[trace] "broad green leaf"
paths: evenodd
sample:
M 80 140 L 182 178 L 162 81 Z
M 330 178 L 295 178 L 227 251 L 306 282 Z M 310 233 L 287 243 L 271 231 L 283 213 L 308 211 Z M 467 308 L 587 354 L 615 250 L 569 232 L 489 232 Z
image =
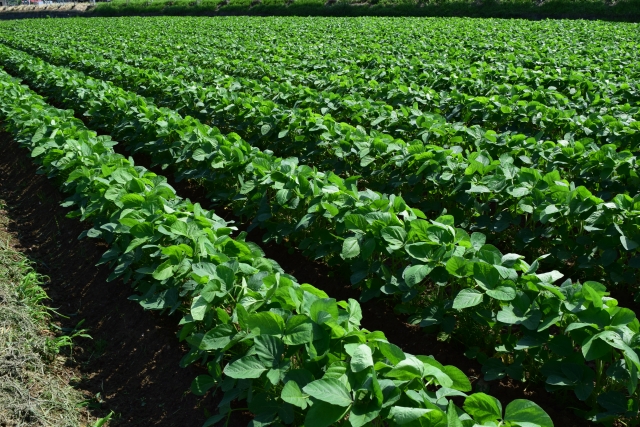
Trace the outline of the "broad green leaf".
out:
M 635 313 L 631 310 L 627 308 L 620 308 L 613 316 L 611 320 L 610 326 L 621 326 L 626 325 L 633 321 L 636 317 Z
M 137 178 L 132 178 L 126 185 L 127 190 L 131 193 L 143 193 L 145 190 L 145 185 L 143 181 Z
M 283 338 L 284 343 L 288 345 L 301 345 L 313 341 L 313 325 L 309 317 L 302 315 L 297 315 L 289 318 L 287 321 Z
M 157 280 L 162 281 L 167 279 L 173 276 L 174 272 L 174 268 L 170 260 L 166 260 L 166 261 L 159 265 L 153 273 L 152 272 L 152 277 Z
M 640 245 L 634 241 L 625 236 L 620 236 L 620 240 L 624 248 L 628 251 L 630 251 L 635 249 Z
M 138 238 L 153 237 L 154 231 L 153 224 L 147 222 L 143 222 L 135 225 L 130 229 L 130 232 L 134 237 Z
M 422 378 L 424 373 L 424 364 L 420 360 L 413 356 L 406 356 L 405 354 L 406 358 L 398 363 L 395 368 L 386 373 L 386 377 L 409 381 L 415 378 Z
M 295 194 L 293 191 L 285 189 L 280 189 L 276 194 L 276 199 L 277 203 L 281 206 L 283 206 L 287 205 L 287 203 Z
M 500 280 L 500 276 L 498 270 L 492 265 L 479 262 L 473 263 L 473 277 L 477 283 L 481 286 L 486 290 L 493 289 L 499 284 Z
M 481 303 L 483 299 L 483 294 L 475 289 L 462 289 L 455 298 L 453 304 L 453 308 L 459 310 L 461 309 L 475 306 Z
M 605 356 L 611 352 L 611 346 L 606 342 L 600 339 L 600 334 L 599 334 L 587 339 L 582 345 L 582 352 L 584 357 L 586 361 L 589 361 L 603 358 Z
M 345 407 L 351 405 L 352 401 L 351 395 L 345 385 L 337 379 L 333 378 L 322 378 L 306 385 L 303 389 L 304 393 L 317 399 L 331 404 Z
M 434 267 L 429 265 L 414 265 L 406 268 L 403 273 L 403 277 L 405 281 L 408 286 L 412 287 L 421 282 L 427 277 Z
M 452 275 L 456 277 L 465 277 L 471 275 L 473 272 L 472 268 L 474 264 L 459 256 L 453 256 L 447 261 L 446 266 L 446 270 Z
M 302 409 L 306 409 L 309 400 L 307 395 L 303 394 L 298 385 L 295 381 L 288 381 L 285 385 L 281 393 L 281 397 L 284 401 L 289 403 Z
M 403 246 L 406 239 L 406 233 L 404 229 L 398 226 L 389 226 L 381 229 L 381 235 L 388 244 L 389 249 L 395 250 L 399 249 Z
M 434 252 L 439 246 L 423 242 L 416 243 L 408 244 L 405 247 L 406 252 L 412 257 L 416 259 L 424 262 L 428 262 L 431 258 Z
M 261 335 L 254 338 L 254 343 L 256 354 L 260 360 L 265 366 L 275 368 L 278 366 L 281 357 L 284 351 L 284 344 L 280 338 L 269 335 Z
M 496 421 L 502 419 L 502 404 L 495 398 L 483 393 L 476 393 L 466 398 L 463 408 L 475 421 L 480 423 Z
M 339 311 L 335 299 L 329 298 L 324 298 L 314 301 L 311 305 L 309 311 L 309 316 L 314 322 L 322 324 L 329 320 L 337 320 Z
M 307 414 L 304 423 L 304 427 L 328 427 L 333 425 L 338 421 L 345 417 L 350 408 L 338 405 L 334 405 L 321 401 L 315 401 Z
M 341 255 L 342 258 L 346 260 L 347 259 L 354 258 L 360 254 L 360 246 L 357 237 L 350 237 L 344 240 Z
M 454 400 L 450 400 L 447 409 L 447 427 L 464 427 L 457 412 L 457 409 L 453 401 Z
M 138 194 L 137 194 L 129 193 L 131 194 L 126 194 L 120 197 L 120 202 L 127 208 L 137 208 L 141 206 L 144 202 L 145 201 L 144 197 Z
M 434 377 L 439 385 L 449 388 L 453 387 L 453 379 L 447 375 L 444 369 L 444 366 L 431 357 L 417 356 L 424 364 L 424 377 Z
M 231 341 L 232 336 L 236 334 L 236 329 L 230 324 L 221 324 L 204 334 L 199 347 L 200 350 L 216 350 L 225 348 Z
M 357 214 L 351 214 L 345 216 L 344 221 L 345 225 L 348 230 L 356 230 L 365 231 L 368 227 L 368 223 L 366 219 L 363 215 Z
M 232 378 L 241 379 L 259 378 L 263 372 L 267 370 L 262 363 L 260 363 L 254 356 L 246 356 L 225 366 L 224 371 L 225 374 Z
M 517 399 L 506 405 L 504 421 L 512 423 L 521 427 L 555 427 L 551 419 L 543 409 L 533 402 L 522 399 Z
M 272 312 L 261 312 L 252 314 L 249 318 L 249 329 L 252 331 L 259 332 L 260 334 L 275 335 L 281 335 L 284 331 L 285 327 L 283 318 L 279 315 Z
M 354 299 L 350 298 L 348 301 L 349 323 L 355 328 L 359 328 L 361 321 L 363 317 L 362 314 L 362 310 L 360 304 Z
M 350 364 L 352 372 L 360 372 L 374 365 L 371 348 L 365 344 L 361 344 L 363 345 L 358 346 L 352 355 Z
M 488 296 L 501 301 L 510 301 L 515 299 L 517 295 L 515 288 L 508 286 L 497 286 L 493 289 L 490 289 L 485 292 Z
M 430 409 L 416 408 L 410 407 L 392 406 L 389 416 L 393 421 L 399 425 L 403 425 L 408 424 L 420 418 L 432 410 Z
M 202 427 L 212 427 L 218 425 L 218 423 L 227 417 L 227 416 L 226 412 L 222 414 L 218 414 L 211 417 L 206 420 Z
M 349 416 L 349 422 L 352 427 L 361 427 L 371 425 L 374 420 L 379 417 L 381 407 L 379 403 L 374 400 L 370 401 L 365 400 L 356 403 L 351 409 Z
M 216 384 L 215 380 L 209 375 L 200 375 L 194 379 L 191 385 L 191 389 L 194 394 L 198 396 L 204 395 L 209 389 L 213 388 Z
M 477 252 L 478 251 L 485 245 L 486 241 L 486 236 L 481 233 L 476 232 L 472 233 L 470 238 L 473 249 Z
M 453 380 L 453 384 L 451 388 L 461 391 L 466 392 L 471 391 L 472 387 L 468 377 L 461 370 L 454 366 L 450 365 L 443 366 L 443 371 Z
M 208 304 L 202 295 L 201 295 L 193 299 L 190 312 L 193 320 L 198 321 L 202 321 L 205 315 L 208 308 Z
M 597 401 L 599 405 L 600 405 L 609 411 L 614 413 L 623 414 L 627 412 L 628 408 L 627 404 L 627 400 L 624 394 L 620 392 L 614 391 L 606 392 L 598 396 Z
M 406 356 L 402 350 L 397 346 L 391 343 L 382 341 L 378 343 L 378 347 L 383 355 L 394 365 L 396 365 L 406 358 Z
M 599 308 L 603 307 L 602 295 L 595 289 L 586 282 L 582 289 L 584 297 L 589 301 L 591 301 L 594 307 Z

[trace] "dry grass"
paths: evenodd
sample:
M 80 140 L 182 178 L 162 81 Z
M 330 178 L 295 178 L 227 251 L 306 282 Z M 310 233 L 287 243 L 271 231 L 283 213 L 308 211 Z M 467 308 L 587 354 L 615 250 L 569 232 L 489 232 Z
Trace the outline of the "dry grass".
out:
M 55 349 L 52 345 L 53 335 L 49 328 L 49 309 L 42 304 L 48 298 L 42 288 L 43 278 L 32 267 L 30 262 L 20 253 L 13 250 L 11 237 L 6 231 L 7 218 L 0 200 L 0 426 L 15 427 L 47 426 L 66 427 L 85 426 L 88 421 L 85 411 L 80 411 L 78 404 L 83 400 L 82 394 L 68 385 L 70 372 L 62 367 L 64 360 L 57 356 Z

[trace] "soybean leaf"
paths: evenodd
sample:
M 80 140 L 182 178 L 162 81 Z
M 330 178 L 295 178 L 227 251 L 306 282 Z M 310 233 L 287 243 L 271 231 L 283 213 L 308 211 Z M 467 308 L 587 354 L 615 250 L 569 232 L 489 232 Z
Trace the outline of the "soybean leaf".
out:
M 333 405 L 323 401 L 315 401 L 305 417 L 304 426 L 307 427 L 328 427 L 334 424 L 345 416 L 349 409 L 350 408 L 337 405 Z
M 289 403 L 302 409 L 306 409 L 308 402 L 308 396 L 302 393 L 298 385 L 295 381 L 288 381 L 283 388 L 281 393 L 281 397 L 284 401 Z
M 500 276 L 498 270 L 490 264 L 477 262 L 473 266 L 473 277 L 478 284 L 487 290 L 495 288 L 499 284 L 500 280 Z
M 500 402 L 495 398 L 483 393 L 475 393 L 467 398 L 464 403 L 463 407 L 466 412 L 473 417 L 474 420 L 481 423 L 488 422 L 497 421 L 502 418 L 502 407 Z
M 551 419 L 542 408 L 533 402 L 522 399 L 516 399 L 506 406 L 504 421 L 512 423 L 521 427 L 553 427 L 554 425 Z
M 403 273 L 403 277 L 405 281 L 408 286 L 412 287 L 421 282 L 427 277 L 434 267 L 429 265 L 414 265 L 406 268 Z
M 389 416 L 393 421 L 399 425 L 403 425 L 408 424 L 420 418 L 432 410 L 430 409 L 407 407 L 395 406 L 391 408 Z
M 360 254 L 360 246 L 357 237 L 350 237 L 345 239 L 343 243 L 343 249 L 342 247 L 341 257 L 346 260 L 347 259 L 354 258 Z
M 378 343 L 378 347 L 383 355 L 394 365 L 399 363 L 406 358 L 404 352 L 397 346 L 391 343 L 382 341 Z
M 350 364 L 352 372 L 360 372 L 374 365 L 371 348 L 365 344 L 361 344 L 363 345 L 358 346 L 352 355 Z
M 214 378 L 209 375 L 200 375 L 194 379 L 191 385 L 191 389 L 194 394 L 200 396 L 204 395 L 208 390 L 214 387 L 216 383 Z
M 298 345 L 308 343 L 313 341 L 313 326 L 311 321 L 307 316 L 301 315 L 291 316 L 287 321 L 283 338 L 284 343 L 288 345 Z
M 281 357 L 284 351 L 284 344 L 280 338 L 270 335 L 261 335 L 255 338 L 254 342 L 256 354 L 260 360 L 265 366 L 275 368 L 278 366 Z
M 475 289 L 462 289 L 455 298 L 453 304 L 453 308 L 459 310 L 461 309 L 475 306 L 481 303 L 483 299 L 483 294 Z
M 249 329 L 256 332 L 259 330 L 259 334 L 275 335 L 279 335 L 283 333 L 284 329 L 284 321 L 281 316 L 272 312 L 261 312 L 252 314 L 249 318 Z
M 461 391 L 466 392 L 471 391 L 472 387 L 468 377 L 459 369 L 452 365 L 448 365 L 443 367 L 443 371 L 453 380 L 453 384 L 451 388 Z
M 303 389 L 305 393 L 321 401 L 334 405 L 345 407 L 351 405 L 352 401 L 351 395 L 344 384 L 336 378 L 324 378 L 312 382 L 306 385 Z
M 225 374 L 232 378 L 239 379 L 259 378 L 263 372 L 267 370 L 262 363 L 260 363 L 254 356 L 246 356 L 227 365 L 224 369 Z

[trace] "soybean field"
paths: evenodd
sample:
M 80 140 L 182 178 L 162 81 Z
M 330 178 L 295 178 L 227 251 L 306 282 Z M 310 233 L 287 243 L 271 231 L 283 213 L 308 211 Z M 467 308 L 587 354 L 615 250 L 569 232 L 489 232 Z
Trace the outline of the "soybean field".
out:
M 237 17 L 152 17 L 45 19 L 0 22 L 0 124 L 67 197 L 68 215 L 86 223 L 85 237 L 107 246 L 99 262 L 112 268 L 110 280 L 127 283 L 142 308 L 173 316 L 187 350 L 180 364 L 204 367 L 191 386 L 192 394 L 221 396 L 216 407 L 207 407 L 207 426 L 228 425 L 234 411 L 251 412 L 253 426 L 549 427 L 563 424 L 547 413 L 565 411 L 585 424 L 640 426 L 640 325 L 635 310 L 640 308 L 640 24 L 594 21 L 539 21 L 449 18 L 323 18 Z M 338 301 L 321 282 L 302 283 L 264 252 L 268 244 L 299 255 L 302 262 L 343 278 L 356 297 Z M 361 305 L 382 300 L 394 308 L 385 314 L 422 330 L 421 354 L 410 354 L 393 330 L 368 330 Z M 520 384 L 539 389 L 559 403 L 555 408 L 536 403 L 536 398 L 497 399 L 494 384 Z M 434 345 L 451 345 L 480 368 L 473 376 L 454 361 L 431 356 Z

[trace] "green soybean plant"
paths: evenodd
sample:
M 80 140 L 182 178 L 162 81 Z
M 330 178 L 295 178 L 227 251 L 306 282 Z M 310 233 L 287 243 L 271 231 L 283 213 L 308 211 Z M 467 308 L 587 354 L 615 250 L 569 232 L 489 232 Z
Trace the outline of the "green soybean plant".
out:
M 110 247 L 100 260 L 114 268 L 110 280 L 121 278 L 132 283 L 136 299 L 144 308 L 182 314 L 180 336 L 191 348 L 180 364 L 203 363 L 210 373 L 196 378 L 191 389 L 200 394 L 218 386 L 224 393 L 218 412 L 205 423 L 210 426 L 229 416 L 231 400 L 246 400 L 255 417 L 251 425 L 304 423 L 315 427 L 347 423 L 353 426 L 386 422 L 391 425 L 471 425 L 497 421 L 516 426 L 553 426 L 547 414 L 533 402 L 517 400 L 508 405 L 504 414 L 496 401 L 485 395 L 466 395 L 472 387 L 467 377 L 456 367 L 442 365 L 431 357 L 409 355 L 388 341 L 381 332 L 360 329 L 361 311 L 357 301 L 337 301 L 311 285 L 299 284 L 265 256 L 257 245 L 244 241 L 242 234 L 232 239 L 233 227 L 212 212 L 177 196 L 165 179 L 113 152 L 114 141 L 90 131 L 71 112 L 57 109 L 4 73 L 0 73 L 0 112 L 6 129 L 28 150 L 43 172 L 60 183 L 69 197 L 63 204 L 71 209 L 70 215 L 93 225 L 82 236 L 104 239 Z M 458 408 L 451 399 L 456 395 L 466 399 L 464 409 Z M 497 410 L 487 415 L 483 402 L 490 402 Z

